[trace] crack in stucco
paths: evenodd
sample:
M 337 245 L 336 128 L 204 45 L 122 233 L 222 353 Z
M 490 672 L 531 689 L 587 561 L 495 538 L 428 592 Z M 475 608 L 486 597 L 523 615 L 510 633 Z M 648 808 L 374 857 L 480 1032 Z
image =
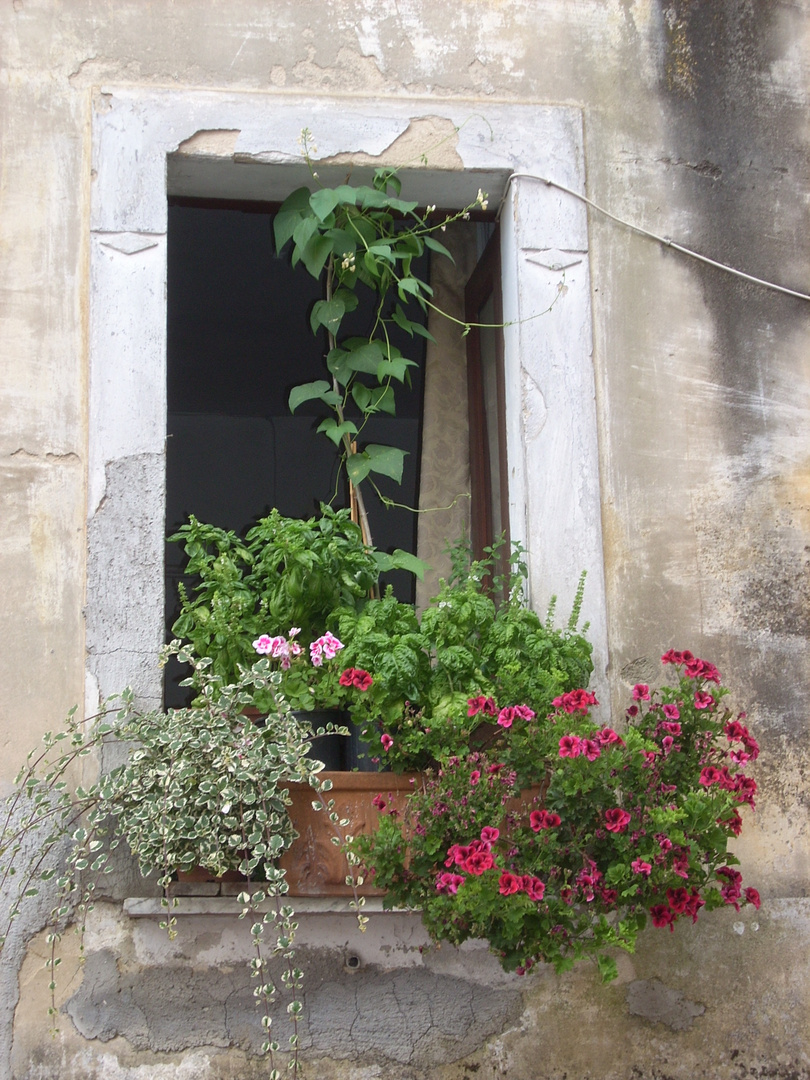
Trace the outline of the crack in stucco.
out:
M 8 455 L 10 458 L 21 457 L 37 460 L 54 460 L 52 461 L 80 460 L 79 455 L 72 451 L 59 452 L 53 451 L 48 451 L 43 455 L 29 450 L 23 447 L 19 447 Z

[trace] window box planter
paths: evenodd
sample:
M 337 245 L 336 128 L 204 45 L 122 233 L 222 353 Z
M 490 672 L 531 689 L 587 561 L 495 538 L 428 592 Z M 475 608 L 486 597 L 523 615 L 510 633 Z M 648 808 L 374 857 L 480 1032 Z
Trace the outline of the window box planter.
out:
M 324 809 L 313 809 L 318 796 L 309 785 L 294 783 L 288 786 L 292 802 L 288 809 L 299 838 L 283 856 L 279 865 L 285 869 L 290 896 L 353 896 L 353 888 L 345 883 L 350 868 L 341 846 L 333 842 L 339 832 Z M 334 801 L 334 808 L 339 820 L 347 819 L 349 824 L 339 831 L 344 835 L 356 836 L 377 831 L 380 814 L 373 801 L 378 794 L 383 794 L 388 808 L 402 808 L 408 795 L 419 782 L 419 774 L 407 774 L 323 771 L 319 776 L 332 782 L 332 789 L 325 797 Z M 367 882 L 356 890 L 363 896 L 382 896 L 384 891 Z

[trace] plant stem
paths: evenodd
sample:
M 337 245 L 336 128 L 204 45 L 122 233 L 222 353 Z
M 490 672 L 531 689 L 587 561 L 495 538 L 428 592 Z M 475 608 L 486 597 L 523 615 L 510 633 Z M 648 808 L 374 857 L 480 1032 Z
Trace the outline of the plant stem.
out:
M 352 484 L 350 479 L 350 486 L 353 491 L 357 506 L 363 542 L 369 547 L 373 546 L 369 522 L 363 494 L 359 486 Z M 326 301 L 332 300 L 333 288 L 334 257 L 330 256 L 326 278 Z M 357 451 L 353 450 L 351 437 L 348 433 L 344 433 L 342 439 L 347 459 Z M 329 349 L 330 353 L 336 346 L 336 341 L 332 332 L 327 329 Z M 342 406 L 338 403 L 335 407 L 340 425 L 344 422 L 344 414 Z M 336 379 L 333 375 L 333 389 L 339 394 L 339 385 Z

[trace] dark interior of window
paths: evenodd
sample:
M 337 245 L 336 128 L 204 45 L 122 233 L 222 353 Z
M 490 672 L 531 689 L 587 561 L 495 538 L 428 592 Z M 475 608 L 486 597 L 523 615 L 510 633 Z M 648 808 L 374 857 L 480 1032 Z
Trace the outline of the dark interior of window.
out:
M 287 396 L 294 385 L 325 377 L 326 334 L 312 335 L 308 315 L 313 302 L 322 298 L 321 286 L 300 267 L 292 270 L 287 254 L 276 255 L 272 232 L 273 206 L 176 199 L 169 204 L 167 368 L 168 390 L 166 530 L 169 535 L 192 513 L 201 520 L 241 533 L 273 507 L 286 516 L 307 517 L 317 513 L 320 502 L 348 506 L 348 489 L 332 444 L 316 430 L 322 416 L 315 401 L 290 414 Z M 395 327 L 391 341 L 416 363 L 409 388 L 397 389 L 397 417 L 376 416 L 363 432 L 363 441 L 397 445 L 408 451 L 402 486 L 382 478 L 379 486 L 385 495 L 409 507 L 418 506 L 424 355 L 424 339 L 412 339 Z M 416 553 L 417 514 L 401 509 L 386 509 L 366 484 L 373 540 L 384 551 L 398 547 Z M 185 560 L 180 545 L 167 543 L 166 568 L 167 626 L 176 619 L 176 586 Z M 360 306 L 344 320 L 341 335 L 367 333 L 372 317 L 372 293 L 359 284 Z M 389 577 L 400 599 L 413 602 L 413 577 L 400 571 Z M 180 704 L 184 696 L 167 677 L 166 705 Z M 427 280 L 427 264 L 416 272 Z

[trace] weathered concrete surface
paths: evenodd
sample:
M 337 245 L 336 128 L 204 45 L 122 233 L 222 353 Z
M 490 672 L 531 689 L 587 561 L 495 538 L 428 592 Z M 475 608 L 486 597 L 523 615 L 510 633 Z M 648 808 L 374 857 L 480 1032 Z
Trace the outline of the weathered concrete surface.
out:
M 368 940 L 359 934 L 352 916 L 303 916 L 298 958 L 306 972 L 302 1032 L 306 1077 L 398 1076 L 413 1080 L 510 1077 L 519 1080 L 561 1080 L 565 1075 L 591 1080 L 623 1080 L 627 1077 L 797 1080 L 810 1072 L 804 980 L 810 953 L 810 902 L 773 901 L 758 912 L 721 911 L 702 918 L 699 926 L 647 932 L 635 957 L 619 955 L 619 980 L 605 988 L 588 965 L 561 977 L 546 969 L 524 978 L 504 974 L 484 949 L 425 949 L 416 918 L 372 914 Z M 247 926 L 221 916 L 181 918 L 178 937 L 170 943 L 153 920 L 123 918 L 117 905 L 100 904 L 91 917 L 86 940 L 87 960 L 78 970 L 74 945 L 68 938 L 65 968 L 59 973 L 60 1035 L 43 1042 L 40 1010 L 46 1006 L 42 938 L 35 941 L 22 975 L 27 1005 L 18 1009 L 13 1076 L 18 1080 L 98 1078 L 185 1077 L 192 1065 L 203 1080 L 254 1074 L 259 1027 L 246 966 L 251 950 Z M 276 1033 L 283 1043 L 288 1030 L 283 998 L 276 1011 Z M 345 964 L 349 954 L 361 958 L 356 971 Z M 757 970 L 756 993 L 746 973 Z
M 87 0 L 8 0 L 0 11 L 0 265 L 3 552 L 0 558 L 0 738 L 3 778 L 13 777 L 30 744 L 84 694 L 84 583 L 93 577 L 96 612 L 119 585 L 99 570 L 99 554 L 120 536 L 119 560 L 138 559 L 137 537 L 163 528 L 153 516 L 130 535 L 117 500 L 145 455 L 160 455 L 161 432 L 138 426 L 140 359 L 126 352 L 131 331 L 109 318 L 132 378 L 132 392 L 104 405 L 111 428 L 132 441 L 101 460 L 86 508 L 91 119 L 121 86 L 268 94 L 268 113 L 279 100 L 344 96 L 348 108 L 358 94 L 397 104 L 425 96 L 463 103 L 466 114 L 486 117 L 496 103 L 561 103 L 582 111 L 588 194 L 613 212 L 750 272 L 808 292 L 810 280 L 808 82 L 810 11 L 806 1 L 702 0 L 483 0 L 472 3 L 377 0 L 313 3 L 189 0 L 173 5 Z M 808 876 L 808 756 L 810 468 L 806 435 L 810 386 L 810 304 L 729 279 L 589 213 L 588 244 L 612 702 L 617 711 L 634 680 L 652 681 L 663 649 L 687 647 L 717 663 L 762 743 L 757 814 L 738 847 L 748 878 L 768 898 L 758 919 L 717 912 L 691 933 L 647 934 L 637 957 L 623 962 L 621 984 L 602 991 L 584 970 L 560 980 L 542 973 L 521 985 L 522 1013 L 500 1013 L 502 1030 L 432 1069 L 386 1058 L 387 1031 L 357 1059 L 319 1058 L 312 1071 L 321 1080 L 387 1077 L 448 1080 L 707 1077 L 732 1080 L 808 1076 L 807 908 Z M 22 973 L 14 1062 L 0 1065 L 2 1077 L 227 1078 L 261 1076 L 266 1068 L 225 1045 L 138 1050 L 123 1037 L 82 1039 L 66 1017 L 59 1040 L 47 1042 L 42 992 L 29 980 L 43 945 L 37 940 Z M 134 636 L 124 624 L 95 624 L 91 671 L 109 632 L 104 670 L 152 695 L 140 617 Z M 162 241 L 128 228 L 105 241 L 104 257 L 136 267 L 163 258 Z M 185 146 L 187 154 L 231 154 L 234 126 Z M 522 386 L 529 433 L 541 426 L 543 411 L 533 384 Z M 215 996 L 222 960 L 198 954 L 207 992 Z M 132 929 L 120 926 L 110 944 L 119 972 Z M 538 551 L 566 525 L 551 519 L 531 541 Z M 156 967 L 153 956 L 135 956 L 128 978 Z M 334 1042 L 330 1052 L 356 1054 L 357 1046 Z M 453 1009 L 471 999 L 467 989 L 452 996 Z M 13 974 L 3 984 L 9 1014 Z M 98 519 L 86 538 L 86 510 Z M 470 964 L 452 976 L 469 981 Z

